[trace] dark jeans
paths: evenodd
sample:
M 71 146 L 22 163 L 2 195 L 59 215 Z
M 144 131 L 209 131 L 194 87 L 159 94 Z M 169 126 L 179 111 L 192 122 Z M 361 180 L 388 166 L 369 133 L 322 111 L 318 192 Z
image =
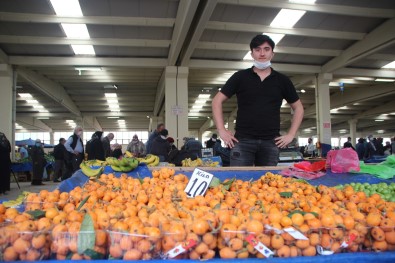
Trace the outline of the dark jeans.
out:
M 230 166 L 276 166 L 279 160 L 279 148 L 275 144 L 275 140 L 247 139 L 239 139 L 239 143 L 235 143 L 235 147 L 231 149 L 230 158 Z
M 64 160 L 55 160 L 54 169 L 54 174 L 53 179 L 54 181 L 62 178 L 63 174 L 65 171 L 65 167 Z

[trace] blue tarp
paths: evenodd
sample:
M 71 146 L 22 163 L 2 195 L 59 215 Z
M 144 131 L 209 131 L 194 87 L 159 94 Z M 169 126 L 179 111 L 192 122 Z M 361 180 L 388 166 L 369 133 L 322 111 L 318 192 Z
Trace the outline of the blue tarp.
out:
M 18 146 L 23 146 L 27 145 L 30 146 L 34 146 L 35 144 L 35 140 L 34 140 L 30 138 L 28 139 L 17 141 L 15 141 L 15 145 Z M 44 144 L 44 148 L 53 148 L 54 146 L 55 145 L 49 144 Z

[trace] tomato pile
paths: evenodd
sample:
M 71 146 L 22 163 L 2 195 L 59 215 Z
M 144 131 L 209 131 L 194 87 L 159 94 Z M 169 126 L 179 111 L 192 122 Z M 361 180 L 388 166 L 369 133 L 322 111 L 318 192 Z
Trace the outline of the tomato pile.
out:
M 77 187 L 68 193 L 57 190 L 50 192 L 45 190 L 27 195 L 24 212 L 20 212 L 15 208 L 6 208 L 0 204 L 0 221 L 4 224 L 0 229 L 0 259 L 4 261 L 53 259 L 92 259 L 101 258 L 135 260 L 161 258 L 211 259 L 215 257 L 228 258 L 248 258 L 313 256 L 317 255 L 317 246 L 327 253 L 355 252 L 368 250 L 375 251 L 395 250 L 395 203 L 383 200 L 379 194 L 366 195 L 364 191 L 357 191 L 351 186 L 346 186 L 341 189 L 332 188 L 321 185 L 316 187 L 298 179 L 286 178 L 269 172 L 254 181 L 245 181 L 238 179 L 229 179 L 208 189 L 204 196 L 188 198 L 184 190 L 188 182 L 188 176 L 166 167 L 152 171 L 152 178 L 132 178 L 124 174 L 118 178 L 111 174 L 103 174 L 97 179 L 90 180 L 82 187 Z M 257 244 L 268 248 L 269 254 L 262 253 Z M 295 236 L 288 228 L 295 230 L 302 238 Z

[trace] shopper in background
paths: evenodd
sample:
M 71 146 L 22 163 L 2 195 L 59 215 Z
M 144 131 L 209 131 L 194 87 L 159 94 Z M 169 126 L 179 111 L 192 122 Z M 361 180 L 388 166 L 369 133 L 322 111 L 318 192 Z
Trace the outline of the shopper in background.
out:
M 373 158 L 374 155 L 378 155 L 378 153 L 376 145 L 376 139 L 372 136 L 374 135 L 369 135 L 368 137 L 367 144 L 365 148 L 365 152 L 364 157 L 365 160 Z
M 73 135 L 69 137 L 64 146 L 65 146 L 66 150 L 67 150 L 66 161 L 67 170 L 68 175 L 67 178 L 73 174 L 76 171 L 80 169 L 80 165 L 84 158 L 84 146 L 83 142 L 81 138 L 83 131 L 82 127 L 80 126 L 76 126 Z
M 11 152 L 11 147 L 10 143 L 3 132 L 0 132 L 0 195 L 5 194 L 6 194 L 6 191 L 10 191 L 10 184 L 11 164 L 10 154 Z
M 122 145 L 116 143 L 111 147 L 113 147 L 112 156 L 113 157 L 118 159 L 123 155 L 122 150 Z
M 132 153 L 134 157 L 140 157 L 145 155 L 146 153 L 146 148 L 143 142 L 139 140 L 139 139 L 136 133 L 130 142 L 127 147 L 127 151 L 131 152 Z
M 346 142 L 344 143 L 343 148 L 351 148 L 355 150 L 355 149 L 352 144 L 351 139 L 351 137 L 348 137 Z
M 160 131 L 159 136 L 156 137 L 152 143 L 151 150 L 151 154 L 153 154 L 159 156 L 160 162 L 167 162 L 168 160 L 168 155 L 171 149 L 171 147 L 169 143 L 166 139 L 168 135 L 168 130 L 166 129 L 164 129 Z
M 218 137 L 216 133 L 213 133 L 211 138 L 205 142 L 206 148 L 214 148 L 214 146 L 218 140 L 217 137 Z
M 384 150 L 384 155 L 387 156 L 391 155 L 392 154 L 392 150 L 390 141 L 386 141 L 385 143 Z
M 161 131 L 164 129 L 165 129 L 165 125 L 163 123 L 159 123 L 161 124 L 158 124 L 156 130 L 151 133 L 146 144 L 146 152 L 147 154 L 151 153 L 151 146 L 154 140 L 159 136 Z
M 113 133 L 109 133 L 101 140 L 103 145 L 105 157 L 111 157 L 112 155 L 112 151 L 110 143 L 114 138 L 114 134 Z
M 294 86 L 288 77 L 276 71 L 270 67 L 274 52 L 275 43 L 269 36 L 260 34 L 255 36 L 250 43 L 250 47 L 251 55 L 254 60 L 253 67 L 239 71 L 232 75 L 213 99 L 212 106 L 214 120 L 220 137 L 224 142 L 226 146 L 232 148 L 231 153 L 231 166 L 250 166 L 255 165 L 260 166 L 277 165 L 279 158 L 279 148 L 285 148 L 294 138 L 303 118 L 304 109 Z M 225 128 L 224 123 L 222 104 L 236 94 L 238 107 L 235 134 Z M 293 115 L 289 131 L 284 135 L 280 135 L 280 111 L 283 100 L 287 101 L 293 111 Z
M 54 151 L 53 154 L 55 160 L 53 182 L 60 182 L 59 178 L 60 179 L 62 179 L 65 172 L 65 161 L 66 149 L 64 145 L 66 141 L 64 137 L 59 139 L 59 144 L 58 144 L 54 147 Z
M 391 138 L 391 151 L 394 156 L 395 154 L 395 137 Z
M 359 160 L 363 160 L 365 152 L 365 140 L 363 138 L 359 138 L 358 141 L 358 143 L 356 145 L 356 151 L 358 155 Z
M 167 137 L 167 141 L 168 141 L 171 147 L 171 150 L 177 149 L 177 148 L 174 144 L 174 139 L 171 137 Z
M 201 151 L 203 147 L 202 146 L 201 142 L 197 140 L 194 138 L 189 138 L 185 137 L 184 140 L 184 144 L 182 149 L 186 150 L 188 154 L 192 156 L 192 159 L 200 158 L 202 157 L 202 153 Z
M 29 156 L 28 145 L 23 145 L 25 146 L 21 146 L 19 149 L 20 154 L 20 158 L 23 159 L 29 158 Z M 32 180 L 31 179 L 31 175 L 30 171 L 24 171 L 25 174 L 28 181 Z
M 309 138 L 308 140 L 308 144 L 305 148 L 306 156 L 309 157 L 313 157 L 315 155 L 316 147 L 314 143 L 313 142 L 312 138 Z
M 35 144 L 32 148 L 31 151 L 31 157 L 32 161 L 33 169 L 32 185 L 45 185 L 42 183 L 43 177 L 44 169 L 46 165 L 46 162 L 44 154 L 43 145 L 40 139 L 36 139 Z
M 105 154 L 104 147 L 102 142 L 102 138 L 103 132 L 101 131 L 96 131 L 92 136 L 88 148 L 89 146 L 88 156 L 88 160 L 92 160 L 97 159 L 95 160 L 100 160 L 104 161 L 105 159 Z

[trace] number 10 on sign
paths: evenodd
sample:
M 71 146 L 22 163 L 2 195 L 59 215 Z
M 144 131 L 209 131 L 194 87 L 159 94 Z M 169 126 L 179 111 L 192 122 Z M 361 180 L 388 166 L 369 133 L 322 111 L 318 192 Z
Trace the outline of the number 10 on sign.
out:
M 188 197 L 194 197 L 200 195 L 204 195 L 208 188 L 213 178 L 213 175 L 199 169 L 195 169 L 184 191 L 185 191 Z

